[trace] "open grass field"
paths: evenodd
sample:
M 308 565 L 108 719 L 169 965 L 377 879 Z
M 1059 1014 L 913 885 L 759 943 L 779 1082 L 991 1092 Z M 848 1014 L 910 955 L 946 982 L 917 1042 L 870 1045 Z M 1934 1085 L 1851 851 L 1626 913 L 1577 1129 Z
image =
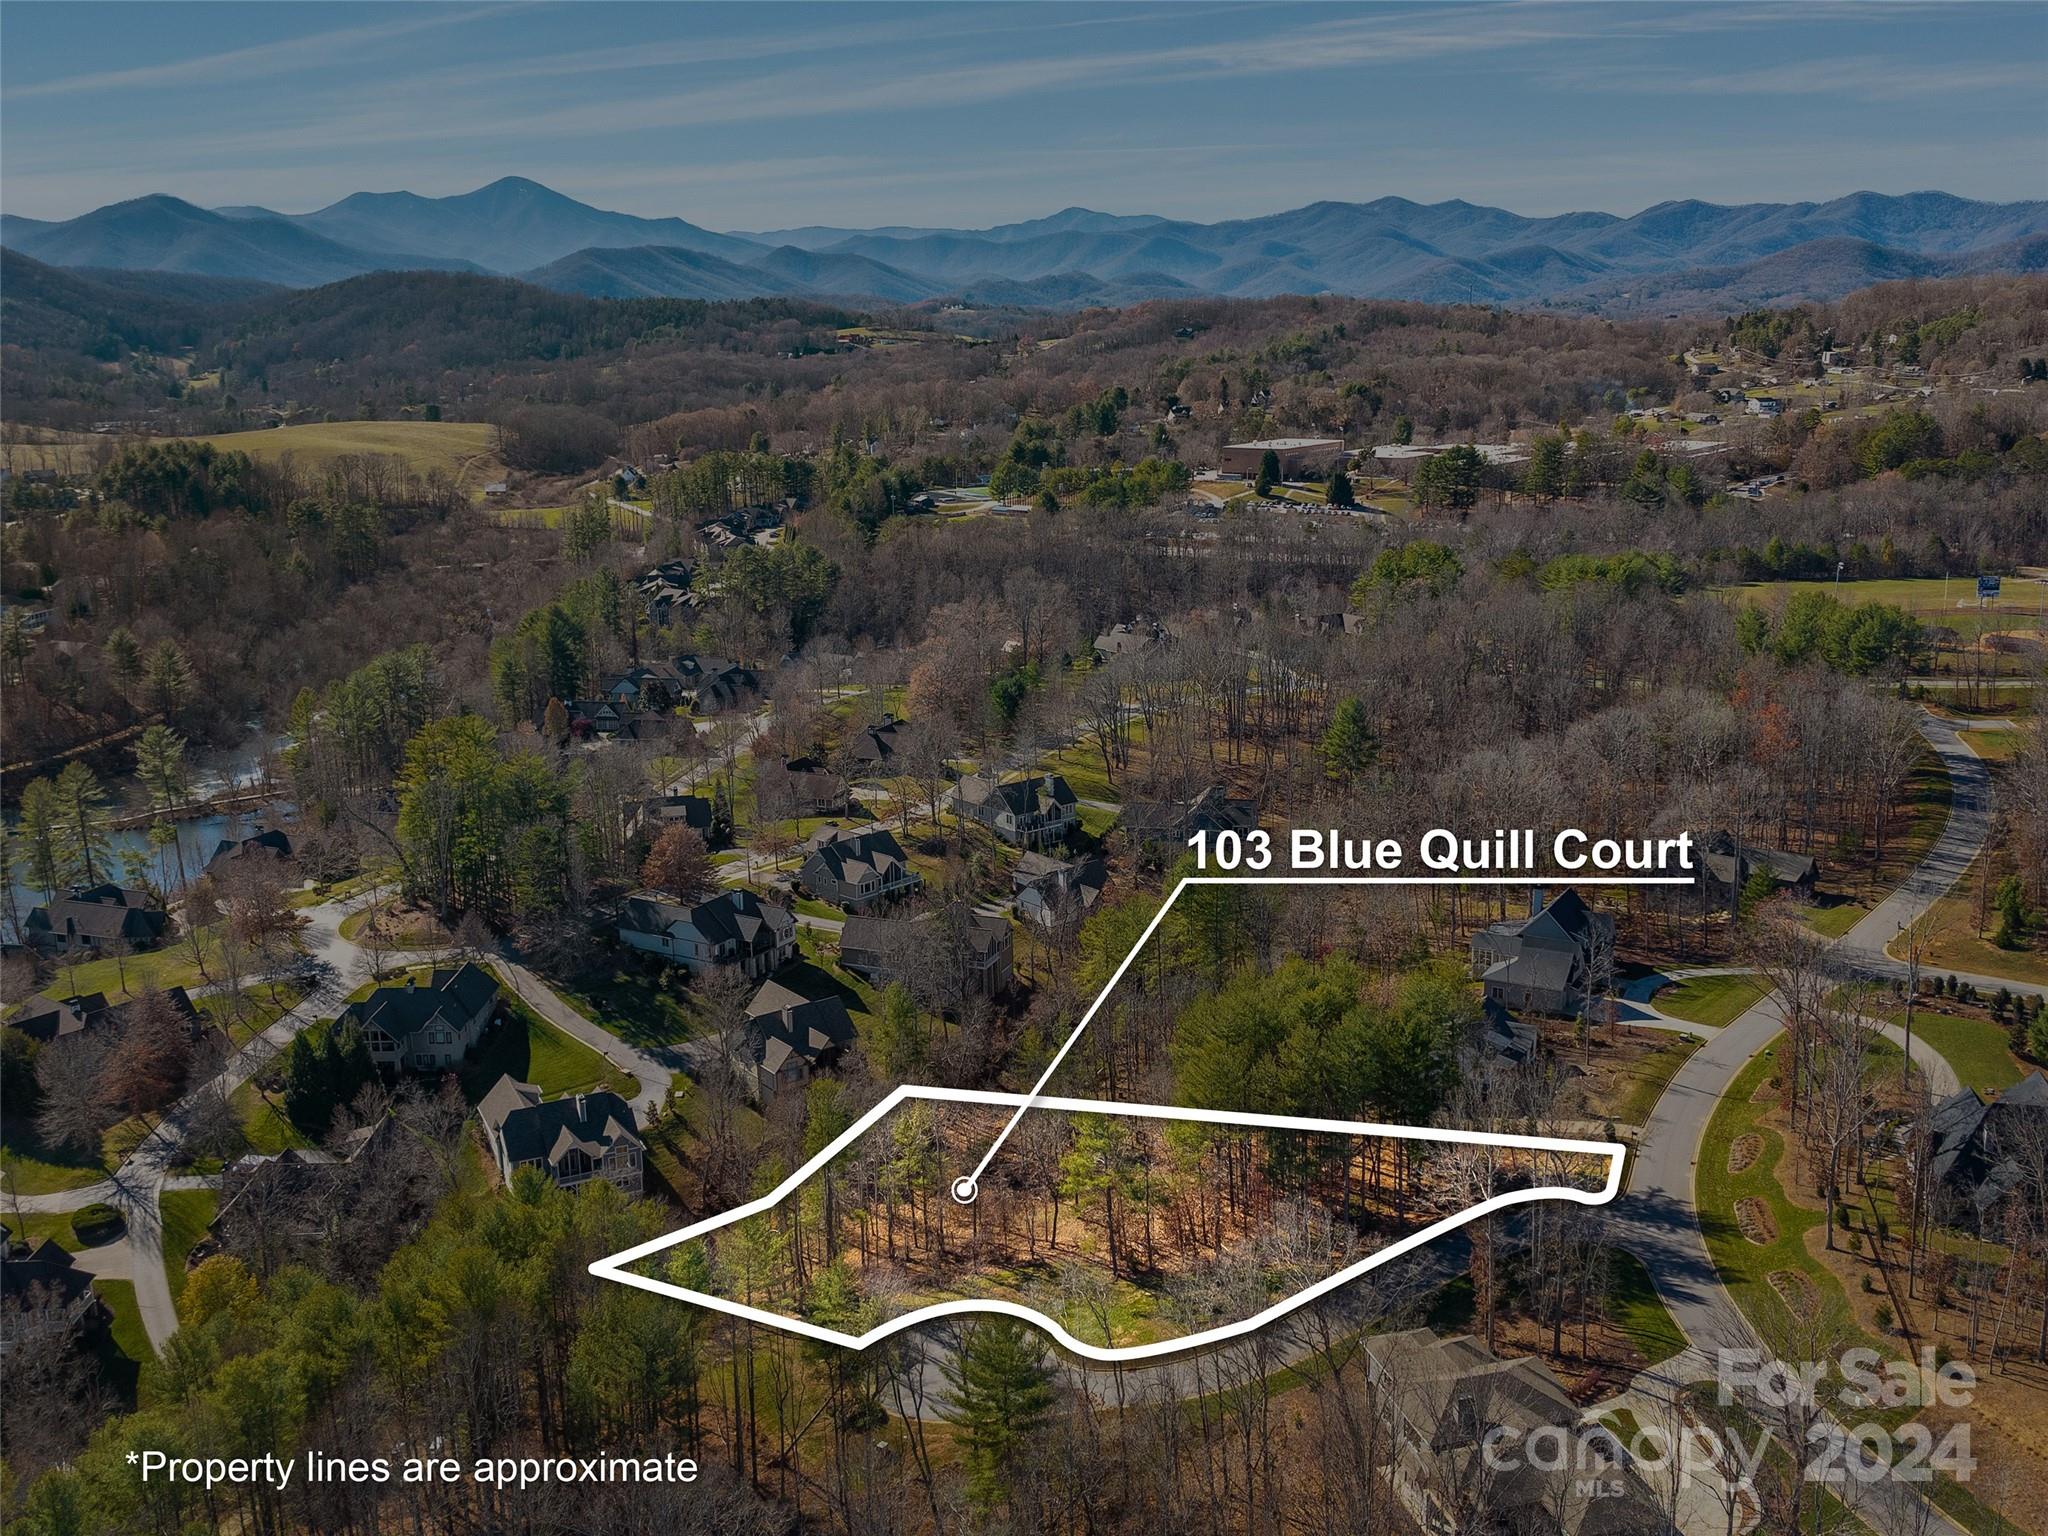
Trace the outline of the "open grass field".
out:
M 473 1105 L 505 1074 L 536 1086 L 546 1098 L 606 1087 L 629 1098 L 638 1092 L 637 1079 L 614 1068 L 595 1051 L 548 1023 L 507 992 L 499 1000 L 508 1020 L 496 1034 L 474 1052 L 458 1074 L 464 1094 Z
M 1975 901 L 1968 895 L 1951 894 L 1940 899 L 1920 925 L 1923 938 L 1920 961 L 1923 972 L 1955 971 L 2035 983 L 2048 982 L 2048 939 L 2038 923 L 2023 937 L 2018 948 L 2004 950 L 1990 941 L 1998 919 L 1989 913 L 1986 931 L 1978 931 Z M 1897 951 L 1895 958 L 1903 957 L 1904 947 L 1895 939 L 1887 951 Z M 1973 877 L 1967 874 L 1957 889 L 1971 890 Z
M 1659 1010 L 1687 1021 L 1718 1028 L 1731 1023 L 1765 995 L 1765 989 L 1756 978 L 1748 975 L 1714 975 L 1688 978 L 1656 993 L 1652 1001 Z
M 215 435 L 200 439 L 222 449 L 240 450 L 259 460 L 274 461 L 289 454 L 303 463 L 318 464 L 348 455 L 379 454 L 400 458 L 417 473 L 441 468 L 472 489 L 504 476 L 504 468 L 491 451 L 492 428 L 486 423 L 405 421 L 353 421 L 311 424 Z
M 1947 1060 L 1963 1084 L 1989 1096 L 2019 1082 L 2030 1069 L 2011 1053 L 2006 1029 L 1987 1018 L 1943 1013 L 1916 1006 L 1913 1019 L 1913 1032 Z M 1885 1010 L 1890 1021 L 1904 1024 L 1903 1007 Z
M 1946 578 L 1901 578 L 1810 582 L 1788 581 L 1760 582 L 1715 589 L 1718 593 L 1776 608 L 1799 591 L 1827 591 L 1846 604 L 1881 602 L 1905 609 L 1923 624 L 1951 628 L 1969 640 L 1989 631 L 2043 628 L 2043 603 L 2048 591 L 2040 581 L 2015 576 L 2005 578 L 2001 596 L 1980 608 L 1975 596 L 1974 575 Z

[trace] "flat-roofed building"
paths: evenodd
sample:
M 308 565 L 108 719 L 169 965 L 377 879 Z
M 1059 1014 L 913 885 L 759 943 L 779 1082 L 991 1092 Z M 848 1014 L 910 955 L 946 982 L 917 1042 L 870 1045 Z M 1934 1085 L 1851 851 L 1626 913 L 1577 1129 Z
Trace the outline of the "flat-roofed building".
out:
M 1218 468 L 1221 473 L 1255 477 L 1267 452 L 1272 452 L 1278 461 L 1282 480 L 1327 475 L 1343 456 L 1345 450 L 1341 438 L 1277 438 L 1228 445 L 1221 449 Z

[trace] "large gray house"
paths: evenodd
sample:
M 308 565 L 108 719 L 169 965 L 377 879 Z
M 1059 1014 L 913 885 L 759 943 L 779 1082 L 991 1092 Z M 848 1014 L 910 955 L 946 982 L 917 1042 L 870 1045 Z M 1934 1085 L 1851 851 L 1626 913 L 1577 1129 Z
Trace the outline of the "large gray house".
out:
M 830 1065 L 855 1038 L 855 1030 L 844 1003 L 835 992 L 811 998 L 775 980 L 764 982 L 747 1005 L 748 1029 L 745 1040 L 736 1051 L 733 1065 L 764 1103 L 789 1089 L 800 1089 L 819 1068 Z
M 1548 903 L 1539 887 L 1532 891 L 1529 915 L 1481 928 L 1470 940 L 1472 973 L 1482 981 L 1485 999 L 1506 1008 L 1572 1017 L 1611 980 L 1615 924 L 1612 916 L 1592 909 L 1570 888 Z
M 829 826 L 820 829 L 807 845 L 808 855 L 798 873 L 799 884 L 817 898 L 850 911 L 861 911 L 908 894 L 922 885 L 922 875 L 911 866 L 893 833 L 883 827 L 842 828 Z
M 660 956 L 698 975 L 722 965 L 736 965 L 749 977 L 764 977 L 787 962 L 795 952 L 795 920 L 790 912 L 745 890 L 727 890 L 696 904 L 682 904 L 656 892 L 641 890 L 624 899 L 617 928 L 620 941 L 629 947 Z
M 598 1090 L 545 1101 L 536 1085 L 516 1081 L 509 1074 L 501 1077 L 477 1107 L 500 1177 L 509 1185 L 519 1168 L 535 1167 L 554 1183 L 567 1189 L 601 1177 L 632 1196 L 642 1193 L 644 1149 L 632 1107 L 616 1093 Z
M 361 1029 L 375 1063 L 398 1070 L 433 1071 L 459 1066 L 491 1022 L 500 990 L 493 974 L 472 962 L 459 967 L 434 969 L 424 986 L 409 974 L 402 983 L 378 987 L 368 998 L 348 1005 L 337 1018 L 337 1026 L 353 1023 Z
M 1077 797 L 1061 775 L 1050 773 L 1004 783 L 973 775 L 963 777 L 947 797 L 958 820 L 983 825 L 1002 841 L 1026 849 L 1041 849 L 1062 843 L 1079 821 Z
M 874 984 L 904 981 L 942 997 L 997 997 L 1009 989 L 1014 978 L 1014 930 L 1006 918 L 977 911 L 958 901 L 941 910 L 912 917 L 849 917 L 840 935 L 840 965 Z
M 162 940 L 169 926 L 169 917 L 146 890 L 105 882 L 96 885 L 76 887 L 64 897 L 32 909 L 23 923 L 23 937 L 28 944 L 50 951 L 96 950 L 119 943 L 133 949 L 152 948 Z

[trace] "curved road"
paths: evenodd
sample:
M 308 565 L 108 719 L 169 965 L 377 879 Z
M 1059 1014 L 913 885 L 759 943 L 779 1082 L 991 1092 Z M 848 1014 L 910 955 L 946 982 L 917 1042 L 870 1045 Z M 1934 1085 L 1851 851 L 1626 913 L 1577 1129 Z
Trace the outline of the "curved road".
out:
M 1739 1073 L 1779 1032 L 1784 1021 L 1776 995 L 1765 998 L 1707 1041 L 1676 1074 L 1642 1129 L 1630 1189 L 1612 1209 L 1615 1240 L 1642 1259 L 1661 1298 L 1690 1341 L 1693 1353 L 1710 1359 L 1717 1350 L 1759 1350 L 1761 1343 L 1720 1282 L 1703 1238 L 1696 1203 L 1697 1156 L 1707 1123 Z M 1848 965 L 1870 975 L 1903 976 L 1906 967 L 1885 955 L 1884 947 L 1900 927 L 1925 913 L 1966 871 L 1989 832 L 1991 792 L 1987 769 L 1948 722 L 1927 716 L 1921 730 L 1945 762 L 1953 787 L 1949 822 L 1905 883 L 1837 942 Z M 1878 1530 L 1903 1536 L 1960 1528 L 1927 1508 L 1911 1488 L 1887 1478 L 1849 1487 L 1851 1507 Z M 1927 1068 L 1932 1091 L 1956 1084 L 1953 1070 L 1916 1038 L 1914 1059 Z

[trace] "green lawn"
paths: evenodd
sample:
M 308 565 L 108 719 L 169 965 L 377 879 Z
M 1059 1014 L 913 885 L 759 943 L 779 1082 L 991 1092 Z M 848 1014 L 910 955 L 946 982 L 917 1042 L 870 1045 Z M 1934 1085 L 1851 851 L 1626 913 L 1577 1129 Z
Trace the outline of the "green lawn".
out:
M 165 1190 L 158 1197 L 163 1226 L 163 1261 L 170 1290 L 174 1299 L 181 1295 L 186 1281 L 186 1259 L 192 1247 L 203 1237 L 216 1212 L 218 1196 L 211 1189 Z
M 615 1068 L 597 1052 L 552 1026 L 508 992 L 501 994 L 501 1006 L 508 1020 L 489 1041 L 474 1052 L 459 1072 L 463 1092 L 472 1104 L 477 1103 L 504 1074 L 534 1085 L 547 1097 L 605 1087 L 629 1098 L 639 1091 L 637 1079 Z
M 111 1003 L 121 1001 L 152 985 L 163 990 L 175 986 L 195 987 L 206 979 L 192 955 L 190 945 L 181 939 L 161 948 L 130 956 L 94 959 L 72 964 L 61 960 L 56 964 L 48 994 L 58 996 L 104 992 Z
M 230 1102 L 240 1123 L 249 1151 L 272 1156 L 289 1148 L 308 1148 L 314 1144 L 290 1122 L 279 1108 L 251 1081 L 241 1085 L 232 1096 Z
M 1799 919 L 1823 937 L 1839 938 L 1852 929 L 1868 912 L 1869 908 L 1848 897 L 1819 892 L 1814 903 L 1792 908 Z
M 0 1173 L 8 1190 L 24 1195 L 52 1193 L 94 1184 L 107 1177 L 106 1169 L 97 1160 L 87 1161 L 79 1153 L 42 1146 L 25 1127 L 9 1127 L 10 1132 L 21 1131 L 21 1139 L 0 1145 Z
M 72 1223 L 72 1212 L 11 1212 L 0 1218 L 0 1226 L 13 1240 L 35 1245 L 47 1239 L 54 1239 L 61 1248 L 74 1252 L 81 1251 L 85 1246 L 76 1235 Z
M 1613 1110 L 1618 1124 L 1641 1126 L 1647 1121 L 1670 1081 L 1690 1057 L 1705 1041 L 1690 1034 L 1672 1034 L 1633 1070 L 1626 1098 Z
M 1692 1022 L 1718 1028 L 1731 1023 L 1766 994 L 1766 988 L 1751 974 L 1694 976 L 1657 992 L 1652 1000 L 1658 1011 Z
M 2022 1080 L 2029 1070 L 2012 1055 L 2006 1030 L 1989 1019 L 1948 1015 L 1915 1006 L 1912 1030 L 1946 1059 L 1964 1085 L 1986 1095 L 1996 1093 Z M 1904 1007 L 1888 1009 L 1886 1015 L 1893 1023 L 1904 1024 Z
M 130 1280 L 94 1279 L 93 1290 L 112 1313 L 109 1345 L 101 1356 L 102 1368 L 115 1391 L 128 1401 L 134 1401 L 141 1365 L 156 1358 L 141 1318 L 133 1284 Z
M 1658 1297 L 1646 1268 L 1635 1256 L 1617 1248 L 1609 1253 L 1610 1272 L 1609 1311 L 1617 1326 L 1630 1338 L 1649 1365 L 1656 1365 L 1679 1354 L 1687 1345 L 1687 1337 Z
M 666 980 L 631 968 L 619 967 L 607 971 L 594 969 L 580 974 L 571 984 L 555 986 L 556 993 L 573 1007 L 618 1037 L 638 1046 L 673 1044 L 689 1039 L 701 1029 L 701 1018 L 692 998 L 673 989 Z

